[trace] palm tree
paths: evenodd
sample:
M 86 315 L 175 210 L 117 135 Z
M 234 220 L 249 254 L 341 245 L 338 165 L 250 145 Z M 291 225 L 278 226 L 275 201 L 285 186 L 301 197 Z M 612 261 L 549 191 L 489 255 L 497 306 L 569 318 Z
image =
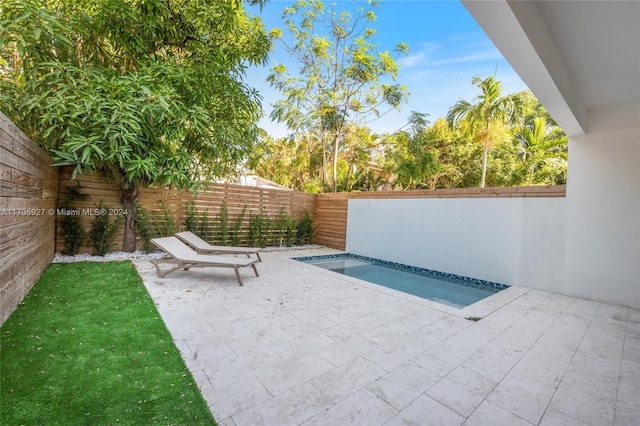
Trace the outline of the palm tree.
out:
M 483 80 L 478 76 L 474 76 L 471 83 L 480 89 L 480 94 L 474 98 L 475 104 L 461 98 L 448 112 L 447 119 L 452 126 L 462 120 L 466 119 L 468 123 L 467 132 L 475 135 L 477 140 L 484 145 L 482 172 L 480 187 L 484 188 L 486 173 L 488 152 L 493 143 L 492 132 L 498 124 L 515 124 L 522 117 L 522 104 L 518 96 L 512 95 L 504 97 L 502 85 L 494 76 L 490 76 Z
M 550 125 L 545 117 L 536 117 L 533 121 L 532 125 L 524 127 L 516 132 L 515 136 L 518 143 L 518 159 L 523 164 L 525 172 L 527 184 L 539 183 L 535 181 L 537 172 L 545 168 L 552 170 L 559 168 L 564 164 L 566 165 L 567 155 L 568 138 L 561 128 L 552 124 Z

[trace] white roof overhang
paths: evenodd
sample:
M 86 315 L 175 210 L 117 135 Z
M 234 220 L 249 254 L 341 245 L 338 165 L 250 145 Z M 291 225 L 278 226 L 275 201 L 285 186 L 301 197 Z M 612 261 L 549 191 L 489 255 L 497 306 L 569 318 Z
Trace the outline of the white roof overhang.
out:
M 586 112 L 590 109 L 640 104 L 640 1 L 595 1 L 573 0 L 558 1 L 462 0 L 464 5 L 520 76 L 569 136 L 580 136 L 587 132 Z

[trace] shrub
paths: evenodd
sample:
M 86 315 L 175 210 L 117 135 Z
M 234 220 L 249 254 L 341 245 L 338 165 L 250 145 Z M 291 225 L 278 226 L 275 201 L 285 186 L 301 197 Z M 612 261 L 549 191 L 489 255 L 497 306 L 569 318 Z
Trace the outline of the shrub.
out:
M 229 244 L 229 238 L 228 215 L 228 210 L 227 206 L 226 201 L 223 201 L 222 205 L 221 205 L 218 217 L 219 233 L 219 237 L 220 245 L 225 246 Z
M 161 205 L 163 213 L 162 217 L 158 217 L 158 215 L 154 212 L 152 212 L 152 223 L 155 237 L 162 237 L 171 236 L 176 233 L 176 226 L 175 221 L 164 201 L 165 200 L 161 200 Z
M 313 225 L 313 221 L 306 209 L 302 218 L 298 221 L 297 226 L 297 245 L 311 244 L 315 242 L 315 229 Z
M 239 215 L 235 217 L 231 228 L 229 232 L 231 246 L 240 246 L 241 242 L 241 228 L 243 224 L 245 214 L 247 206 L 245 205 Z
M 82 226 L 79 215 L 63 215 L 59 220 L 64 241 L 64 250 L 61 254 L 69 255 L 73 255 L 77 254 L 86 237 L 86 232 Z M 65 199 L 62 201 L 61 208 L 68 211 L 78 211 L 74 208 L 70 206 L 73 201 L 82 201 L 87 199 L 88 195 L 79 191 L 84 188 L 76 181 L 76 187 L 67 187 Z
M 63 215 L 59 220 L 64 241 L 64 249 L 62 254 L 67 255 L 76 255 L 86 236 L 86 232 L 82 227 L 79 215 Z M 63 206 L 63 209 L 70 210 L 75 210 L 71 207 L 67 206 Z
M 137 220 L 136 218 L 135 228 L 137 236 L 142 240 L 143 245 L 143 249 L 146 253 L 150 253 L 155 250 L 155 246 L 151 242 L 153 235 L 150 218 L 147 211 L 138 204 L 136 206 L 136 212 Z
M 184 230 L 197 234 L 198 223 L 197 218 L 197 213 L 194 202 L 190 200 L 185 206 Z
M 196 234 L 201 238 L 206 241 L 209 241 L 210 235 L 208 212 L 204 211 L 200 217 L 199 224 Z
M 200 215 L 196 209 L 194 200 L 186 203 L 185 210 L 184 229 L 195 234 L 207 242 L 209 239 L 209 235 L 208 212 L 204 212 Z
M 104 205 L 101 199 L 97 208 L 97 213 L 91 225 L 91 229 L 89 235 L 94 251 L 94 255 L 104 256 L 109 250 L 113 241 L 120 219 L 119 215 L 116 220 L 110 221 L 107 213 L 108 211 L 108 207 Z
M 268 241 L 269 225 L 269 218 L 267 215 L 265 210 L 261 210 L 261 212 L 257 215 L 250 214 L 249 223 L 248 235 L 249 241 L 249 245 L 254 246 L 262 247 L 266 247 Z
M 275 237 L 275 244 L 280 246 L 284 245 L 292 247 L 296 232 L 296 222 L 290 213 L 283 207 L 280 211 L 279 215 L 276 220 L 274 226 L 276 232 Z

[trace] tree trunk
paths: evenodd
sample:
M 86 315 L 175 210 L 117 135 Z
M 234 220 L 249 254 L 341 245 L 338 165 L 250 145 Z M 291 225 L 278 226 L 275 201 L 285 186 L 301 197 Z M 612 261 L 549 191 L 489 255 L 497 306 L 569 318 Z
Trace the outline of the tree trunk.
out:
M 485 187 L 485 180 L 487 167 L 488 147 L 488 142 L 485 142 L 484 145 L 483 163 L 482 168 L 482 173 L 480 187 L 483 188 Z
M 135 229 L 136 219 L 136 207 L 139 197 L 139 192 L 137 186 L 131 183 L 121 183 L 122 195 L 122 203 L 126 212 L 123 242 L 122 250 L 125 252 L 134 252 L 136 249 L 136 233 Z
M 334 141 L 333 154 L 333 165 L 332 188 L 332 192 L 335 193 L 337 192 L 337 165 L 338 161 L 339 143 L 339 135 L 338 133 L 335 137 Z

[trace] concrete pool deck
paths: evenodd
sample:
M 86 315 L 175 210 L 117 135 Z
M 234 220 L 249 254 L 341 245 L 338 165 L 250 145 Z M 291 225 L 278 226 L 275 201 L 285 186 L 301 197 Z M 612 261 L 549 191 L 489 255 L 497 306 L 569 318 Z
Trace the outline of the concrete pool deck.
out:
M 239 287 L 232 270 L 217 267 L 176 272 L 160 279 L 149 260 L 134 260 L 136 266 L 219 425 L 404 425 L 640 425 L 640 311 L 632 309 L 514 286 L 462 310 L 449 307 L 295 261 L 291 257 L 337 253 L 330 249 L 264 252 L 258 267 L 261 277 L 254 277 L 252 271 L 240 270 L 245 286 Z M 464 318 L 482 317 L 477 323 Z

